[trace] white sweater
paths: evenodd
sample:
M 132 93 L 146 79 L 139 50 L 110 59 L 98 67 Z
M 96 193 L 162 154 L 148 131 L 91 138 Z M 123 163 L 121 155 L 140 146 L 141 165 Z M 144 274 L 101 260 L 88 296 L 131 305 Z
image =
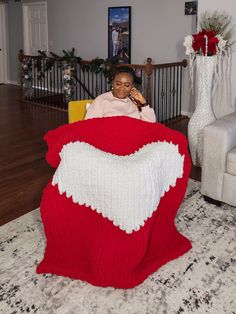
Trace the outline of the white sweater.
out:
M 148 106 L 143 107 L 141 113 L 135 104 L 128 97 L 124 99 L 120 99 L 113 96 L 111 91 L 100 95 L 100 96 L 96 97 L 92 104 L 89 107 L 86 114 L 85 119 L 100 117 L 124 116 L 128 116 L 134 118 L 150 122 L 156 122 L 156 117 L 153 109 Z

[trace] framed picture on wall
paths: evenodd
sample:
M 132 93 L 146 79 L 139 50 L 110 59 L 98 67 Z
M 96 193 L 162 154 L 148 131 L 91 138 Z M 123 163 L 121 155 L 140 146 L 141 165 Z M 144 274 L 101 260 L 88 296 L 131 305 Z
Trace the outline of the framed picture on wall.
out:
M 117 60 L 120 63 L 131 63 L 131 6 L 125 6 L 123 7 L 109 7 L 108 10 L 108 58 Z
M 198 2 L 196 1 L 191 1 L 189 2 L 185 2 L 185 15 L 197 15 L 197 8 Z

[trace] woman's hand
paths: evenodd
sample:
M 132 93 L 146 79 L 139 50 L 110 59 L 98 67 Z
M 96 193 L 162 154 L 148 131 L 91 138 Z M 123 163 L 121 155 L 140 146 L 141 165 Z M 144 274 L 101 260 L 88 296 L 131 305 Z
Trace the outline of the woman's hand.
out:
M 141 92 L 137 90 L 137 89 L 133 87 L 131 90 L 130 95 L 133 98 L 138 102 L 136 103 L 140 103 L 141 106 L 147 103 L 146 99 L 144 97 L 141 93 Z

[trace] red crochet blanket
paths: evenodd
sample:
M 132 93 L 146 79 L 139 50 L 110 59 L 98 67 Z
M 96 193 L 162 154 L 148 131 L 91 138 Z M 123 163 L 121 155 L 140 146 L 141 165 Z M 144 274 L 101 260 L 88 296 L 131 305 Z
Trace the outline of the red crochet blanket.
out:
M 99 118 L 82 121 L 62 126 L 46 134 L 45 139 L 48 145 L 48 152 L 46 158 L 49 164 L 56 168 L 60 162 L 60 152 L 63 146 L 68 143 L 78 141 L 86 142 L 103 151 L 119 155 L 127 155 L 133 153 L 145 145 L 152 142 L 163 141 L 171 142 L 178 145 L 179 153 L 185 156 L 183 177 L 177 180 L 175 187 L 171 187 L 162 198 L 157 209 L 140 230 L 128 234 L 117 227 L 109 220 L 90 208 L 73 203 L 72 199 L 66 197 L 65 193 L 60 196 L 57 186 L 52 186 L 50 181 L 43 193 L 40 209 L 47 241 L 44 258 L 37 268 L 37 273 L 51 273 L 83 280 L 98 286 L 112 286 L 116 288 L 131 288 L 141 283 L 145 278 L 167 262 L 182 255 L 191 248 L 191 242 L 177 231 L 174 222 L 176 214 L 185 194 L 190 168 L 190 161 L 187 142 L 186 138 L 180 133 L 157 123 L 151 123 L 127 117 L 110 117 L 108 118 Z

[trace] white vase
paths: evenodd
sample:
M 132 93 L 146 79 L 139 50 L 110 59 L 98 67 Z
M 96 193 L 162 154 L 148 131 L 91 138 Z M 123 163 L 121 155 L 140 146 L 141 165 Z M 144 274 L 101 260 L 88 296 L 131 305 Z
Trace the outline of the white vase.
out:
M 211 95 L 213 75 L 215 66 L 217 61 L 216 56 L 196 56 L 196 93 L 195 110 L 191 118 L 188 125 L 188 134 L 189 146 L 192 162 L 196 166 L 202 166 L 202 142 L 203 128 L 207 125 L 211 123 L 216 120 L 215 116 L 212 109 Z

